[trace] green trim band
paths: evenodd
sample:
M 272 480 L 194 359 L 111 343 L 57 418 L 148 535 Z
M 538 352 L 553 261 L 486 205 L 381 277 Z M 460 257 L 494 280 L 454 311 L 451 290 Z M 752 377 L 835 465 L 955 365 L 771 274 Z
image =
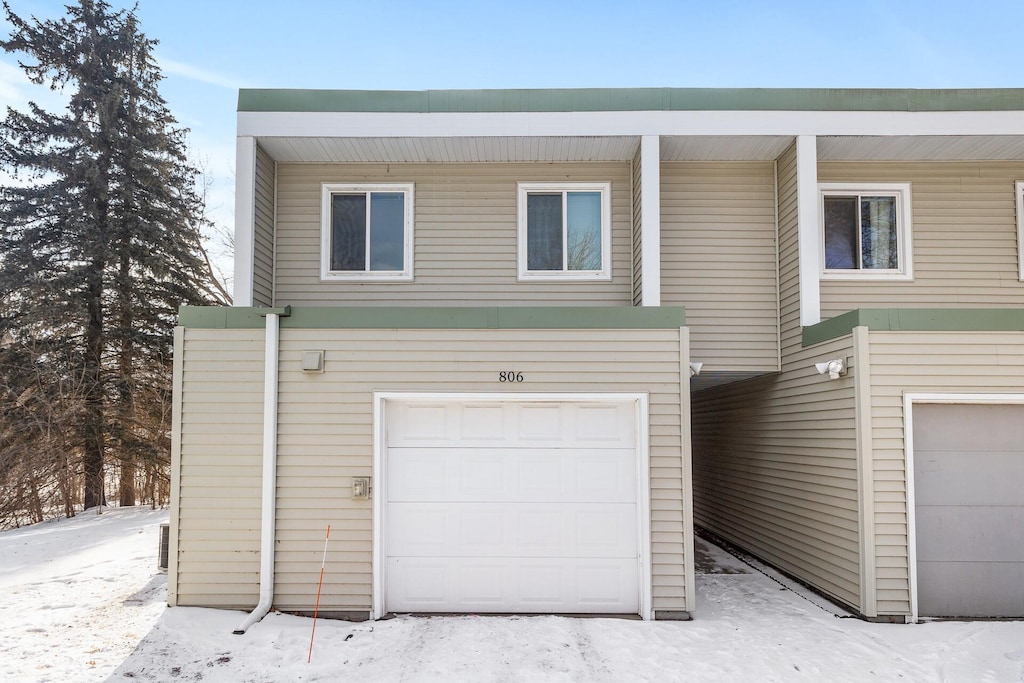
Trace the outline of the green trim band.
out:
M 182 306 L 179 311 L 179 325 L 189 328 L 236 329 L 264 328 L 267 313 L 281 313 L 281 328 L 310 329 L 675 329 L 685 326 L 685 309 L 681 307 L 340 307 L 286 307 L 282 309 L 243 307 L 204 307 Z
M 728 88 L 593 88 L 585 89 L 456 90 L 394 91 L 279 89 L 243 89 L 239 91 L 238 112 L 372 112 L 411 113 L 481 113 L 645 111 L 937 111 L 1024 111 L 1024 89 L 792 89 Z
M 857 309 L 814 325 L 802 328 L 802 345 L 805 347 L 851 334 L 854 327 L 866 326 L 872 331 L 1024 331 L 1024 309 L 1016 308 L 1001 309 Z

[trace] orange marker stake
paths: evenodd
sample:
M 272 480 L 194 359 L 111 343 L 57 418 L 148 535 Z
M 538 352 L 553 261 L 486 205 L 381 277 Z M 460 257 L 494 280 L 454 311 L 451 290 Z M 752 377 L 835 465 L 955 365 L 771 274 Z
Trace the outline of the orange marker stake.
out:
M 318 611 L 319 602 L 321 591 L 326 560 L 327 545 L 329 538 L 330 530 L 330 526 L 328 523 L 326 534 L 322 562 L 314 613 L 309 653 L 307 663 L 311 662 L 313 643 L 313 639 L 315 635 L 315 629 Z

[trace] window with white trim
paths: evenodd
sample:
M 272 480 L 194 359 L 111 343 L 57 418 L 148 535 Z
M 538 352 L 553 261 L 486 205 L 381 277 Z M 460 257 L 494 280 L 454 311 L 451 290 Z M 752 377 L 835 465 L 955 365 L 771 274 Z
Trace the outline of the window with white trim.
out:
M 912 279 L 911 240 L 910 185 L 903 183 L 820 183 L 819 187 L 820 199 L 820 223 L 822 227 L 822 279 Z
M 520 280 L 557 280 L 564 279 L 609 280 L 611 274 L 610 183 L 524 183 L 518 183 L 518 275 Z
M 323 183 L 322 188 L 321 252 L 321 280 L 413 280 L 413 184 L 335 184 Z
M 1024 181 L 1017 181 L 1015 184 L 1015 189 L 1017 220 L 1017 237 L 1018 253 L 1019 279 L 1024 282 Z

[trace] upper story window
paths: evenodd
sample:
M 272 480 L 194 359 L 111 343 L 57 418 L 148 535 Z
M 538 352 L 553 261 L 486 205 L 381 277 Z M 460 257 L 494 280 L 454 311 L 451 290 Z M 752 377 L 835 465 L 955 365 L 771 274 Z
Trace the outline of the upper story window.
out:
M 611 278 L 610 183 L 518 183 L 518 275 L 520 280 L 543 280 L 570 279 L 607 280 Z
M 912 279 L 911 249 L 910 184 L 874 183 L 855 184 L 821 183 L 819 187 L 821 202 L 821 224 L 823 228 L 823 279 Z
M 1017 217 L 1018 239 L 1017 238 L 1018 250 L 1019 279 L 1024 282 L 1024 181 L 1017 181 L 1015 184 L 1015 190 Z
M 324 183 L 322 188 L 321 253 L 321 280 L 413 280 L 413 184 L 328 184 Z

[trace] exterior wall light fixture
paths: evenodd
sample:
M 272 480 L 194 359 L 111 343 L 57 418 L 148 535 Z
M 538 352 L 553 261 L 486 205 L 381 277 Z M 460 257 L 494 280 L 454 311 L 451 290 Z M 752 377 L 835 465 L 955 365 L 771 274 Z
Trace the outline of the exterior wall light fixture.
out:
M 827 361 L 815 363 L 815 367 L 818 373 L 824 375 L 828 375 L 828 378 L 832 380 L 836 379 L 847 374 L 847 363 L 842 359 L 833 359 Z

